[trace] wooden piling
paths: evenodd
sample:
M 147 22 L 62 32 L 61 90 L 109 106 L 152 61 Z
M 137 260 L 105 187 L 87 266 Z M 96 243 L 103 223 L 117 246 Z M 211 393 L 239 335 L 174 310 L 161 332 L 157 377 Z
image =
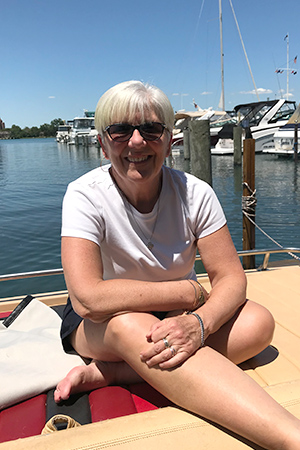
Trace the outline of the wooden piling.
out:
M 255 205 L 256 201 L 255 196 L 255 139 L 246 139 L 245 138 L 243 148 L 243 210 L 250 216 L 252 221 L 255 222 Z M 243 213 L 243 250 L 250 250 L 255 249 L 255 226 Z M 245 269 L 250 269 L 255 268 L 255 256 L 247 256 L 243 258 L 243 265 Z
M 241 165 L 242 163 L 242 127 L 240 126 L 234 126 L 233 131 L 234 152 L 234 165 Z
M 190 122 L 189 126 L 190 130 L 190 150 L 191 172 L 194 175 L 210 184 L 212 187 L 212 179 L 211 156 L 210 125 L 209 120 L 195 120 Z
M 190 159 L 190 132 L 189 128 L 187 128 L 183 130 L 183 141 L 184 157 L 185 161 L 187 159 Z

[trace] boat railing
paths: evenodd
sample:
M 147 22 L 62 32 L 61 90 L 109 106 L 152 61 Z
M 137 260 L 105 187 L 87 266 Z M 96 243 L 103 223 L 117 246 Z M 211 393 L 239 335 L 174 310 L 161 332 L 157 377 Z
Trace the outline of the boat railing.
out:
M 238 251 L 237 254 L 238 252 L 239 257 L 254 256 L 264 255 L 263 261 L 261 265 L 256 269 L 258 270 L 266 270 L 268 267 L 270 256 L 271 254 L 275 254 L 286 253 L 300 262 L 300 258 L 295 255 L 295 253 L 300 253 L 300 248 L 279 247 L 281 248 L 267 249 L 259 249 Z M 202 260 L 201 259 L 201 257 L 197 255 L 196 257 L 196 261 Z
M 268 267 L 270 256 L 272 254 L 286 253 L 290 255 L 295 257 L 294 253 L 300 253 L 300 248 L 277 248 L 273 249 L 250 250 L 238 251 L 239 257 L 252 256 L 265 255 L 262 263 L 257 270 L 266 270 Z M 55 269 L 36 271 L 27 272 L 11 274 L 4 275 L 0 275 L 0 281 L 10 281 L 15 280 L 32 278 L 48 276 L 59 275 L 63 275 L 63 268 L 58 268 L 60 269 Z M 196 261 L 200 261 L 201 258 L 198 254 L 196 257 Z M 297 256 L 296 259 L 300 260 Z

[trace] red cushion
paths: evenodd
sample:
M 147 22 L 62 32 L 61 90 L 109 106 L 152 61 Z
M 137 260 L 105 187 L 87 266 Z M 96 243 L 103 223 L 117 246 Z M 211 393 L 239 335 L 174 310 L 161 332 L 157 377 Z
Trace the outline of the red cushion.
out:
M 23 438 L 40 434 L 45 424 L 46 416 L 46 412 L 45 407 L 47 396 L 43 394 L 3 410 L 0 413 L 0 442 L 8 441 L 20 438 Z
M 0 319 L 4 319 L 10 315 L 10 312 L 0 312 Z
M 92 391 L 89 395 L 89 400 L 92 422 L 95 422 L 113 418 L 151 410 L 170 405 L 171 403 L 167 399 L 146 383 L 140 383 L 125 387 L 115 386 L 110 386 Z M 46 421 L 46 406 L 47 394 L 41 394 L 41 395 L 20 403 L 4 410 L 0 411 L 0 443 L 11 440 L 37 435 L 41 433 Z
M 128 390 L 123 388 L 119 386 L 110 386 L 105 388 L 95 390 L 91 392 L 89 396 L 89 400 L 91 412 L 92 422 L 95 422 L 136 413 L 137 411 L 136 407 L 131 394 Z
M 136 406 L 137 412 L 142 412 L 151 410 L 172 405 L 172 403 L 165 397 L 148 384 L 144 382 L 145 383 L 140 383 L 128 386 L 131 392 Z

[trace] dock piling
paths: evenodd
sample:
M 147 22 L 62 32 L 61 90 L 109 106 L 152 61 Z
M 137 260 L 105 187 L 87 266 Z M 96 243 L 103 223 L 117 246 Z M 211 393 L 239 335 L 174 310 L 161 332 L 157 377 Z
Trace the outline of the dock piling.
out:
M 201 179 L 205 181 L 212 186 L 212 178 L 211 155 L 210 127 L 210 120 L 195 120 L 190 122 L 189 126 L 190 128 L 190 151 L 191 173 Z
M 242 163 L 242 127 L 238 125 L 239 126 L 234 126 L 233 131 L 234 153 L 234 165 L 241 165 Z
M 255 208 L 256 204 L 255 191 L 255 140 L 251 138 L 244 140 L 243 157 L 243 193 L 242 208 L 251 219 L 255 223 Z M 255 247 L 255 226 L 244 213 L 243 216 L 243 250 L 253 250 Z M 245 269 L 250 269 L 255 268 L 255 256 L 247 256 L 243 258 L 243 265 Z

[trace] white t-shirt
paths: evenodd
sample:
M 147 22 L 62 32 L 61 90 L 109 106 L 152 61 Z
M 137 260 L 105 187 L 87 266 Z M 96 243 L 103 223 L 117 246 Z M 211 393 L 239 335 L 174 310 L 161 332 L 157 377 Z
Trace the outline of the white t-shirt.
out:
M 63 203 L 62 228 L 62 236 L 83 238 L 94 242 L 100 246 L 104 270 L 104 279 L 122 278 L 149 281 L 164 281 L 195 278 L 194 265 L 197 239 L 204 237 L 220 229 L 226 222 L 222 208 L 212 188 L 205 182 L 191 175 L 163 166 L 163 181 L 160 197 L 152 211 L 144 215 L 130 205 L 114 183 L 109 172 L 110 164 L 91 171 L 69 184 Z M 150 251 L 147 245 L 150 239 L 154 246 Z

